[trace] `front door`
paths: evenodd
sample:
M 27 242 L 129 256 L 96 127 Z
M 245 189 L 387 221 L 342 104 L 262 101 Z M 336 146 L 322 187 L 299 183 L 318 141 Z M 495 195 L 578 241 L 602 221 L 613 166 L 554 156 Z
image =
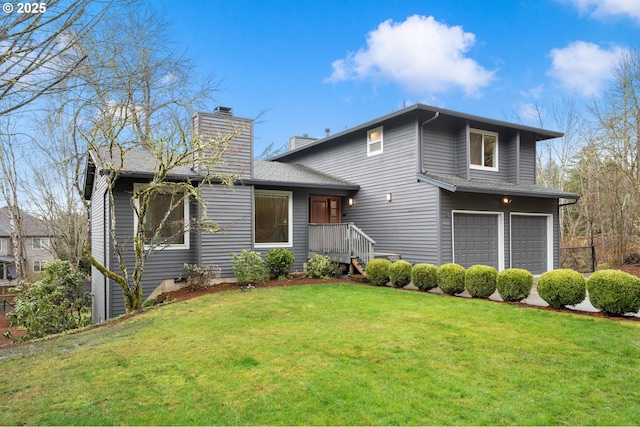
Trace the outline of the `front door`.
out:
M 321 196 L 310 196 L 310 223 L 317 223 L 321 224 L 334 223 L 341 223 L 341 207 L 340 203 L 341 199 L 339 197 Z

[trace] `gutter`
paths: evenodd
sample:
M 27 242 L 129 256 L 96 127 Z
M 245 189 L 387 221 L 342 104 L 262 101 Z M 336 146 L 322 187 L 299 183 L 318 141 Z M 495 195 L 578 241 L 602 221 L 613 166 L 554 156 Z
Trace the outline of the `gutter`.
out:
M 579 199 L 579 197 L 572 200 L 574 201 L 571 202 L 559 204 L 558 207 L 561 207 L 574 205 L 578 203 Z

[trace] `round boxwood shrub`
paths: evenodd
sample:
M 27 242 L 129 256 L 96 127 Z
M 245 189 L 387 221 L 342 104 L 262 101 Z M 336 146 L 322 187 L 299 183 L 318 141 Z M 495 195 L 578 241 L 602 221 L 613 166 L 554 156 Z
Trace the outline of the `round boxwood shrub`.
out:
M 443 292 L 447 294 L 454 295 L 463 292 L 464 290 L 465 269 L 461 265 L 453 263 L 448 263 L 440 266 L 437 271 L 438 285 Z
M 286 276 L 289 272 L 294 262 L 294 254 L 293 250 L 285 248 L 273 248 L 268 251 L 267 254 L 266 262 L 271 278 L 276 278 L 280 276 Z
M 425 263 L 421 263 L 413 266 L 411 273 L 411 279 L 414 285 L 423 291 L 427 291 L 434 288 L 438 287 L 437 271 L 438 267 L 432 264 Z
M 367 263 L 365 270 L 366 275 L 368 279 L 372 284 L 380 286 L 385 285 L 389 282 L 390 278 L 391 261 L 387 259 L 373 259 Z
M 567 305 L 574 305 L 583 301 L 586 297 L 586 280 L 583 275 L 573 270 L 565 269 L 558 269 L 550 272 L 543 273 L 538 280 L 537 289 L 541 298 L 554 308 L 561 308 Z
M 497 287 L 497 270 L 492 267 L 484 265 L 475 265 L 468 268 L 465 273 L 464 284 L 465 288 L 473 298 L 487 298 L 493 294 Z
M 262 284 L 269 279 L 269 273 L 266 265 L 259 252 L 245 250 L 243 249 L 240 255 L 232 252 L 232 270 L 237 280 L 238 285 L 257 284 Z
M 622 316 L 626 313 L 634 313 L 640 311 L 640 278 L 625 272 L 616 270 L 601 270 L 593 273 L 589 278 L 586 283 L 590 301 L 593 306 L 599 309 L 605 314 Z
M 512 268 L 499 272 L 497 276 L 497 289 L 502 299 L 508 302 L 518 302 L 528 297 L 531 292 L 533 285 L 534 278 L 532 273 L 524 269 Z
M 399 260 L 392 263 L 389 272 L 389 278 L 391 282 L 394 287 L 401 288 L 409 284 L 411 280 L 411 273 L 412 267 L 410 263 L 403 260 Z

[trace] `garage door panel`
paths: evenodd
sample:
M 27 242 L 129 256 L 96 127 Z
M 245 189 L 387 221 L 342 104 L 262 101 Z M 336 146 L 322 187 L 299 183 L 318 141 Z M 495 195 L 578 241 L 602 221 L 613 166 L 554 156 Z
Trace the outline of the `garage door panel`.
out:
M 474 214 L 456 213 L 454 216 L 454 256 L 455 262 L 465 267 L 478 264 L 483 264 L 492 266 L 498 269 L 498 221 L 498 216 L 491 214 Z
M 543 216 L 536 216 L 514 215 L 511 220 L 511 231 L 512 235 L 511 244 L 511 255 L 512 267 L 517 268 L 523 268 L 535 274 L 537 274 L 547 271 L 548 246 L 547 229 L 547 217 Z

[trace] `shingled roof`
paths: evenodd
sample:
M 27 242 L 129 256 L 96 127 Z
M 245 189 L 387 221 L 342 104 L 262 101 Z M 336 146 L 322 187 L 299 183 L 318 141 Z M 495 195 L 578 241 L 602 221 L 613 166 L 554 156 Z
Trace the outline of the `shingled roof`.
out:
M 575 194 L 568 192 L 538 185 L 526 185 L 509 183 L 500 181 L 484 180 L 476 179 L 470 180 L 451 175 L 429 174 L 418 174 L 417 178 L 419 181 L 428 183 L 451 192 L 462 192 L 521 196 L 543 198 L 560 198 L 577 200 L 579 196 Z
M 273 185 L 282 185 L 292 187 L 312 187 L 351 190 L 355 191 L 359 189 L 358 185 L 353 183 L 318 171 L 302 165 L 276 162 L 272 161 L 254 161 L 253 176 L 252 183 L 256 184 Z

